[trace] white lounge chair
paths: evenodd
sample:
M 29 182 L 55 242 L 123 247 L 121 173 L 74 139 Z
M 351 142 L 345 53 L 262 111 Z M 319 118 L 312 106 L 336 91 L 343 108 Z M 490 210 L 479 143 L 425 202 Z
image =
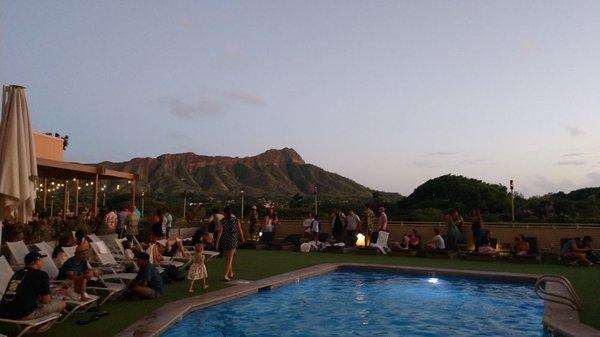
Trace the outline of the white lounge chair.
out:
M 81 311 L 85 311 L 91 307 L 98 299 L 98 296 L 90 295 L 90 299 L 85 301 L 78 301 L 71 298 L 63 295 L 57 292 L 53 292 L 52 295 L 53 298 L 59 299 L 64 301 L 70 309 L 65 316 L 62 316 L 59 320 L 57 316 L 55 319 L 58 323 L 62 322 L 71 315 L 76 312 Z M 7 263 L 3 264 L 0 260 L 0 274 L 2 277 L 0 280 L 3 280 L 4 276 L 8 278 L 6 282 L 7 284 L 10 279 L 14 273 L 9 264 Z M 54 269 L 58 270 L 50 258 L 49 263 L 54 266 Z M 31 320 L 30 324 L 36 322 L 39 320 Z M 6 261 L 2 256 L 0 259 Z M 44 251 L 40 251 L 44 254 L 47 253 Z M 6 289 L 6 284 L 3 288 L 3 290 Z M 35 326 L 41 325 L 40 323 Z
M 18 269 L 23 268 L 25 264 L 24 259 L 25 255 L 30 252 L 28 248 L 22 240 L 20 241 L 10 242 L 6 242 L 8 248 L 11 254 L 11 264 L 13 267 L 13 269 Z
M 24 335 L 32 329 L 38 327 L 46 326 L 48 328 L 55 323 L 60 317 L 60 313 L 54 313 L 36 319 L 26 320 L 20 320 L 0 318 L 1 323 L 13 324 L 19 327 L 20 331 L 17 337 Z M 0 256 L 0 297 L 2 296 L 13 274 L 12 269 L 8 262 L 4 256 Z
M 389 232 L 385 231 L 379 231 L 378 234 L 376 243 L 370 245 L 373 247 L 375 247 L 380 250 L 383 254 L 387 254 L 391 249 L 388 246 Z
M 125 280 L 131 280 L 135 278 L 137 274 L 133 273 L 125 273 L 121 272 L 124 268 L 114 257 L 111 252 L 108 248 L 103 241 L 93 241 L 90 245 L 98 261 L 101 268 L 109 273 L 102 275 L 102 280 L 106 281 L 111 280 L 117 280 L 122 283 Z

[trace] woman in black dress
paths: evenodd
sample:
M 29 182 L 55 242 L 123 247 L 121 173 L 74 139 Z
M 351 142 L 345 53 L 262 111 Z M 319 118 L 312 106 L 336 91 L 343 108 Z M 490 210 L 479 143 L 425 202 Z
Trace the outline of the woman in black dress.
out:
M 215 245 L 216 250 L 222 249 L 226 258 L 226 262 L 224 280 L 229 281 L 234 277 L 233 268 L 233 260 L 237 246 L 239 242 L 244 242 L 243 230 L 239 221 L 231 212 L 230 207 L 225 207 L 223 211 L 224 215 L 222 222 L 221 230 L 218 232 Z

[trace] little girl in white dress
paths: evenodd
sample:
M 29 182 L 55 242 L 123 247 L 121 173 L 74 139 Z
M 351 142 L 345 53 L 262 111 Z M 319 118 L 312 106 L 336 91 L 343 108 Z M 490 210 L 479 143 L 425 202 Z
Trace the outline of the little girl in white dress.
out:
M 193 260 L 188 272 L 189 287 L 188 292 L 193 293 L 193 285 L 196 280 L 202 280 L 202 289 L 206 289 L 210 286 L 206 283 L 207 275 L 207 271 L 206 267 L 204 263 L 205 258 L 203 254 L 203 250 L 204 248 L 203 244 L 197 244 L 195 247 L 195 254 Z

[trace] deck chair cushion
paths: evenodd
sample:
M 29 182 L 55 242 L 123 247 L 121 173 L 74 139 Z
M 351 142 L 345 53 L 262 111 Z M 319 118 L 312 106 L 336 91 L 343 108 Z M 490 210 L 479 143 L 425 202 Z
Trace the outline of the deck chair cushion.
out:
M 6 242 L 7 246 L 8 247 L 15 265 L 23 265 L 25 264 L 24 259 L 25 255 L 30 251 L 22 240 L 21 241 L 11 242 Z

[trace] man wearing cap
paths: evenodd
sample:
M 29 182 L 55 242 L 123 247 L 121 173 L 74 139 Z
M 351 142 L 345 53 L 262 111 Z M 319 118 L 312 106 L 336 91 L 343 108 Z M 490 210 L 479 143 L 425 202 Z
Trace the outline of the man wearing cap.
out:
M 77 246 L 74 256 L 65 261 L 65 262 L 61 267 L 57 279 L 60 280 L 68 280 L 66 282 L 69 286 L 69 294 L 73 299 L 83 301 L 89 300 L 89 297 L 86 292 L 87 281 L 95 276 L 93 271 L 89 268 L 87 259 L 88 253 L 88 249 L 84 246 Z
M 64 302 L 52 299 L 49 284 L 49 278 L 46 272 L 40 270 L 42 266 L 42 258 L 47 256 L 36 252 L 31 252 L 26 255 L 24 259 L 26 267 L 14 273 L 5 291 L 0 304 L 0 317 L 11 319 L 36 319 L 54 313 L 59 313 L 64 310 L 65 306 Z
M 155 299 L 161 296 L 163 292 L 163 286 L 162 279 L 159 272 L 149 260 L 149 254 L 142 252 L 136 255 L 135 261 L 139 268 L 139 270 L 135 278 L 129 282 L 128 287 L 132 293 L 138 297 L 146 299 Z

